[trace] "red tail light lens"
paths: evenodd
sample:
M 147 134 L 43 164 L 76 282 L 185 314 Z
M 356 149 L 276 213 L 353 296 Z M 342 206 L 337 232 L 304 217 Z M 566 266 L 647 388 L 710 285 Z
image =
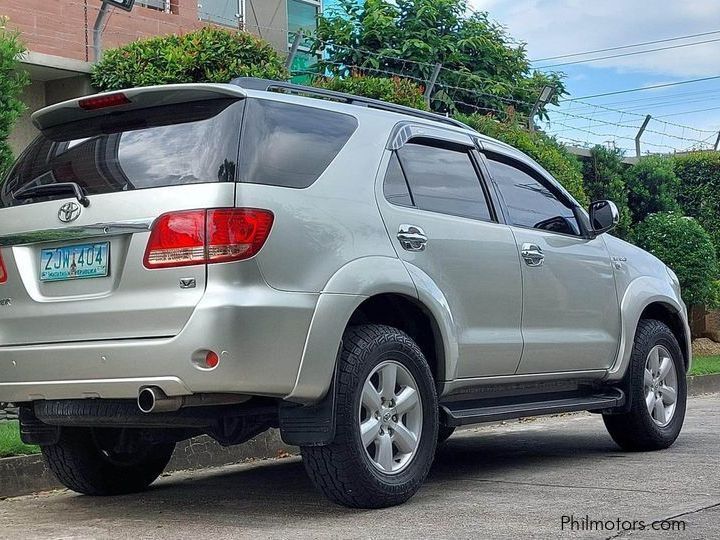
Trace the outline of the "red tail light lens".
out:
M 7 273 L 5 265 L 2 257 L 2 253 L 0 251 L 0 284 L 3 284 L 7 282 Z
M 273 220 L 273 215 L 270 211 L 255 209 L 238 208 L 236 209 L 225 209 L 209 210 L 207 224 L 208 252 L 208 262 L 224 262 L 249 258 L 255 255 L 263 245 L 268 237 Z
M 79 107 L 85 110 L 95 110 L 123 105 L 131 103 L 131 102 L 124 93 L 115 93 L 106 95 L 81 99 L 78 103 Z
M 206 210 L 194 210 L 165 214 L 159 217 L 154 224 L 146 249 L 144 260 L 144 265 L 148 268 L 166 268 L 206 263 L 205 248 Z
M 242 208 L 225 209 L 197 210 L 170 213 L 160 216 L 154 224 L 144 257 L 144 265 L 148 268 L 166 268 L 199 264 L 235 261 L 249 258 L 255 255 L 264 244 L 269 234 L 273 220 L 273 214 L 266 210 Z

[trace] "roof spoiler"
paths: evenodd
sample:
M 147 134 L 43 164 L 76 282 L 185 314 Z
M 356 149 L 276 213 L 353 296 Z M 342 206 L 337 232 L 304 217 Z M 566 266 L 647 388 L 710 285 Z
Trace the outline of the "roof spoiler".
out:
M 42 131 L 59 125 L 104 115 L 110 112 L 124 111 L 221 98 L 231 98 L 242 99 L 248 96 L 241 87 L 233 85 L 202 83 L 204 84 L 175 84 L 144 87 L 108 92 L 77 98 L 46 107 L 32 114 L 31 119 L 36 128 Z

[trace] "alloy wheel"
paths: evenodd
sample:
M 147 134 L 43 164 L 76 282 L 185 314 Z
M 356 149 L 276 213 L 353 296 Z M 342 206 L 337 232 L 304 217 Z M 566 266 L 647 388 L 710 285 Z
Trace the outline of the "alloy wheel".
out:
M 423 425 L 423 414 L 421 397 L 418 391 L 418 386 L 412 374 L 400 363 L 390 360 L 381 363 L 373 369 L 363 385 L 359 414 L 359 427 L 363 448 L 372 465 L 385 474 L 397 474 L 408 466 L 417 452 Z

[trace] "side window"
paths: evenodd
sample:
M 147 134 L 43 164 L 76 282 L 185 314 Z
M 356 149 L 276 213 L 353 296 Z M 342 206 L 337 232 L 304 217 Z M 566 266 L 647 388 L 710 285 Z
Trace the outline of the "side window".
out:
M 385 198 L 391 203 L 403 206 L 413 206 L 413 201 L 404 175 L 402 170 L 396 153 L 393 153 L 385 176 L 383 188 Z
M 245 182 L 295 188 L 307 188 L 325 171 L 355 131 L 358 125 L 355 118 L 346 114 L 287 103 L 256 99 L 250 99 L 247 104 L 241 140 L 240 181 Z
M 534 177 L 519 168 L 500 160 L 488 156 L 488 167 L 493 181 L 497 187 L 505 203 L 509 216 L 509 220 L 512 225 L 572 235 L 580 235 L 580 229 L 572 209 L 560 200 L 543 184 Z
M 408 182 L 415 205 L 420 209 L 458 216 L 488 221 L 492 219 L 489 207 L 479 179 L 469 153 L 465 151 L 408 143 L 398 150 L 399 159 Z

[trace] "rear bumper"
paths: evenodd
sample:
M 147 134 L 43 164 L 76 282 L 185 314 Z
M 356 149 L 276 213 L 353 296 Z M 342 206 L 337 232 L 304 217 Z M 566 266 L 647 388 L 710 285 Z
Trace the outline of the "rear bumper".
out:
M 318 294 L 279 291 L 264 284 L 248 286 L 221 286 L 209 287 L 187 324 L 176 337 L 133 339 L 0 347 L 0 402 L 24 402 L 45 399 L 51 400 L 87 398 L 135 399 L 141 387 L 157 386 L 170 396 L 198 393 L 232 393 L 284 397 L 292 391 L 296 381 L 310 324 L 318 301 Z M 221 355 L 220 364 L 213 370 L 200 369 L 191 362 L 192 353 L 202 349 L 211 349 Z

